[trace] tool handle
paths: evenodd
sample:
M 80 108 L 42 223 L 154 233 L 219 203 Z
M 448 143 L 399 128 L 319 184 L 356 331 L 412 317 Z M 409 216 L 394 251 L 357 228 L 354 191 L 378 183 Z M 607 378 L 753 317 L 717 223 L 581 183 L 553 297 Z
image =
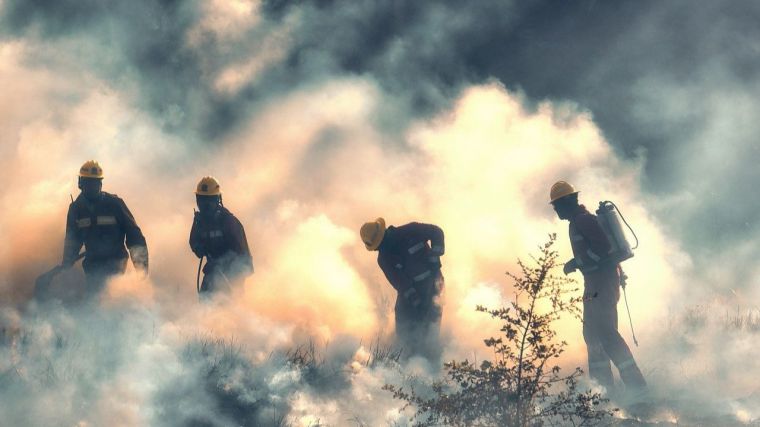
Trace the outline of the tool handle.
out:
M 200 285 L 200 276 L 203 260 L 203 255 L 199 260 L 196 281 L 196 289 L 198 294 L 202 293 L 201 292 Z

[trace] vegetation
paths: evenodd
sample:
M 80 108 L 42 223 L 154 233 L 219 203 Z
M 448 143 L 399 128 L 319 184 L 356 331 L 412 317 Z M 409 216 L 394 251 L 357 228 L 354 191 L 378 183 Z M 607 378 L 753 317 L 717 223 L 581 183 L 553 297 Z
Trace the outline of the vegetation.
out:
M 548 242 L 542 246 L 538 257 L 532 257 L 532 266 L 519 261 L 520 275 L 506 273 L 514 280 L 515 298 L 509 307 L 497 309 L 477 308 L 480 312 L 487 313 L 502 323 L 499 337 L 485 339 L 485 345 L 493 351 L 493 358 L 477 364 L 468 360 L 448 362 L 444 366 L 446 378 L 431 384 L 429 392 L 421 394 L 414 389 L 388 385 L 384 387 L 396 398 L 406 402 L 405 408 L 415 408 L 411 421 L 417 426 L 527 426 L 562 425 L 585 426 L 601 423 L 616 411 L 606 408 L 606 401 L 597 393 L 579 390 L 577 381 L 582 372 L 579 368 L 568 374 L 563 374 L 557 362 L 567 343 L 555 341 L 556 333 L 551 325 L 563 315 L 578 315 L 580 298 L 572 296 L 578 291 L 570 286 L 571 280 L 551 274 L 561 265 L 553 248 L 557 236 L 550 235 Z

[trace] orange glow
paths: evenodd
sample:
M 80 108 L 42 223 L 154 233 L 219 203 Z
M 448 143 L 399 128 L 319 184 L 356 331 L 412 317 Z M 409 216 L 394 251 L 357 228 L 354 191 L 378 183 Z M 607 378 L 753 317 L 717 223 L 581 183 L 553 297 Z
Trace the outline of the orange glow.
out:
M 328 340 L 340 333 L 369 339 L 389 331 L 395 295 L 376 264 L 376 253 L 366 252 L 357 234 L 360 224 L 383 215 L 391 225 L 417 221 L 437 223 L 446 232 L 444 333 L 452 337 L 452 352 L 464 354 L 483 348 L 481 339 L 498 331 L 486 315 L 474 312 L 475 304 L 494 307 L 512 299 L 506 271 L 516 272 L 516 258 L 527 259 L 552 232 L 559 235 L 558 249 L 564 258 L 571 258 L 565 223 L 556 219 L 547 199 L 550 185 L 558 179 L 568 180 L 581 190 L 581 198 L 591 210 L 599 200 L 612 199 L 622 208 L 643 242 L 634 259 L 625 265 L 631 284 L 629 297 L 640 336 L 657 327 L 657 318 L 677 288 L 678 274 L 690 262 L 658 227 L 638 189 L 639 165 L 619 161 L 600 134 L 589 114 L 568 105 L 541 104 L 536 111 L 526 111 L 519 96 L 494 83 L 467 89 L 451 109 L 430 120 L 415 123 L 401 141 L 388 139 L 373 121 L 375 108 L 382 102 L 380 91 L 370 82 L 358 79 L 339 79 L 291 93 L 263 107 L 241 129 L 222 140 L 207 144 L 185 142 L 163 133 L 154 118 L 134 109 L 117 93 L 104 88 L 87 92 L 80 103 L 45 106 L 18 100 L 42 98 L 63 83 L 48 73 L 29 74 L 8 96 L 15 104 L 13 114 L 0 116 L 3 132 L 3 168 L 12 180 L 1 197 L 0 225 L 10 246 L 0 248 L 4 295 L 27 295 L 32 278 L 59 261 L 69 193 L 77 194 L 74 175 L 83 159 L 98 158 L 105 171 L 104 190 L 123 196 L 146 235 L 151 257 L 151 278 L 139 280 L 133 274 L 112 281 L 105 300 L 111 304 L 127 300 L 155 306 L 171 321 L 216 333 L 262 338 L 261 328 L 272 328 L 272 342 L 282 342 L 291 333 Z M 199 177 L 212 174 L 221 181 L 225 205 L 244 223 L 257 272 L 227 301 L 211 307 L 199 306 L 195 292 L 197 260 L 186 244 L 194 206 L 192 191 Z M 18 47 L 4 44 L 0 52 L 0 79 L 11 82 L 24 72 Z M 579 320 L 566 318 L 559 326 L 561 337 L 571 343 L 570 358 L 584 359 Z M 82 76 L 76 87 L 94 87 Z

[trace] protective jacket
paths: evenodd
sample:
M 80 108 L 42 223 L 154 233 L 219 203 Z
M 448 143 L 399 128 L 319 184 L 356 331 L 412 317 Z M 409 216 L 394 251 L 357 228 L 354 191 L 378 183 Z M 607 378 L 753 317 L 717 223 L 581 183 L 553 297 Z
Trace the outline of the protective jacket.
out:
M 103 192 L 96 202 L 89 201 L 81 194 L 69 205 L 62 263 L 65 267 L 72 265 L 83 245 L 86 251 L 83 267 L 86 273 L 102 270 L 122 270 L 128 257 L 128 249 L 135 267 L 147 271 L 148 267 L 148 253 L 145 239 L 133 216 L 122 199 L 115 195 Z
M 196 214 L 191 230 L 189 241 L 191 249 L 199 258 L 206 255 L 208 261 L 204 270 L 204 285 L 201 290 L 209 290 L 210 283 L 205 279 L 214 273 L 222 273 L 224 278 L 232 279 L 241 275 L 248 275 L 253 272 L 253 264 L 244 229 L 240 221 L 228 210 L 221 205 L 210 218 L 200 214 Z
M 610 263 L 607 257 L 611 248 L 608 238 L 601 227 L 596 216 L 588 211 L 583 205 L 580 205 L 570 220 L 569 229 L 570 239 L 576 265 L 585 276 L 602 268 L 613 269 L 618 266 L 614 263 Z
M 444 235 L 442 230 L 435 225 L 414 222 L 398 227 L 390 226 L 386 231 L 385 237 L 379 248 L 378 263 L 391 285 L 398 291 L 400 303 L 404 305 L 416 306 L 428 301 L 440 293 L 443 281 L 442 281 L 440 257 L 444 252 Z

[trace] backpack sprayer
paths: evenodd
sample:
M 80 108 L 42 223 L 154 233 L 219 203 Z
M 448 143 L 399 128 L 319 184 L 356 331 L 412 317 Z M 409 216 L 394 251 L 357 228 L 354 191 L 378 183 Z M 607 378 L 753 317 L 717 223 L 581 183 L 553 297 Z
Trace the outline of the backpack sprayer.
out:
M 612 201 L 604 201 L 599 203 L 599 207 L 596 212 L 599 223 L 606 235 L 610 243 L 611 248 L 608 254 L 609 259 L 617 264 L 634 257 L 633 250 L 637 248 L 639 244 L 639 240 L 631 226 L 627 222 L 617 206 Z M 620 284 L 623 290 L 624 298 L 633 340 L 636 346 L 638 345 L 634 330 L 626 293 L 627 277 L 621 268 L 621 280 Z M 623 222 L 631 232 L 637 243 L 632 247 L 626 238 L 623 227 Z

